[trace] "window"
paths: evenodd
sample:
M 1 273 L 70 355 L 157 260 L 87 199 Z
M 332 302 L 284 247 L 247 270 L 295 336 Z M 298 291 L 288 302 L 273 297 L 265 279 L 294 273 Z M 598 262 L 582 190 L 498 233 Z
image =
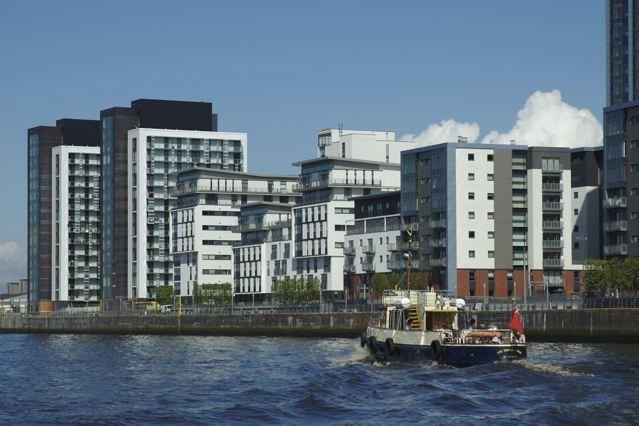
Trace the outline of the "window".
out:
M 487 195 L 487 199 L 490 200 L 494 200 L 494 193 L 488 193 Z
M 635 211 L 636 212 L 631 212 L 631 219 L 639 219 L 639 212 Z
M 473 181 L 475 180 L 475 176 L 474 173 L 468 173 L 468 179 L 469 181 Z
M 335 225 L 335 231 L 345 231 L 345 225 Z
M 578 209 L 574 209 L 574 214 L 577 215 L 578 215 Z
M 577 225 L 575 225 L 573 229 L 573 232 L 579 232 L 579 226 Z
M 474 200 L 475 198 L 475 193 L 473 192 L 469 192 L 468 195 L 468 199 L 470 200 Z
M 488 212 L 487 215 L 487 219 L 494 219 L 494 212 Z
M 492 162 L 494 159 L 494 155 L 492 154 L 488 154 L 487 157 L 487 161 Z
M 573 194 L 574 199 L 577 199 L 578 197 L 578 192 L 575 191 Z
M 490 181 L 494 181 L 494 174 L 487 174 L 487 180 Z
M 468 214 L 468 219 L 475 219 L 475 212 L 473 211 L 469 211 Z
M 638 243 L 639 241 L 639 235 L 634 235 L 632 236 L 631 237 L 631 242 L 634 243 Z
M 579 244 L 578 242 L 574 242 L 573 247 L 575 249 L 579 249 Z
M 470 153 L 467 155 L 468 161 L 474 161 L 474 155 L 473 153 Z
M 470 250 L 468 253 L 468 257 L 471 258 L 475 258 L 475 252 L 474 250 Z
M 493 251 L 488 251 L 488 258 L 494 258 L 495 256 L 495 252 Z
M 475 231 L 470 231 L 468 232 L 468 236 L 470 239 L 474 239 L 475 237 Z
M 488 231 L 487 236 L 488 239 L 494 239 L 494 231 Z

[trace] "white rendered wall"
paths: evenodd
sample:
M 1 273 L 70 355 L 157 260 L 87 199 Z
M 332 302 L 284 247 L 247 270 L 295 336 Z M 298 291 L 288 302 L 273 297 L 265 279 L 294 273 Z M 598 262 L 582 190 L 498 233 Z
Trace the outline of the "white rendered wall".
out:
M 494 174 L 494 162 L 487 160 L 487 154 L 493 154 L 493 150 L 463 148 L 458 147 L 455 151 L 456 159 L 456 233 L 457 245 L 456 243 L 457 268 L 464 269 L 495 269 L 495 259 L 488 256 L 489 251 L 494 251 L 495 240 L 488 238 L 488 231 L 494 232 L 494 217 L 495 205 L 494 200 L 488 200 L 487 193 L 494 193 L 494 181 L 488 181 L 487 174 Z M 469 219 L 467 214 L 471 211 L 475 211 L 475 219 Z M 468 192 L 474 192 L 474 200 L 468 200 Z M 474 154 L 474 161 L 468 161 L 468 154 Z M 474 239 L 469 238 L 469 231 L 474 231 L 475 235 Z M 468 180 L 468 173 L 474 174 L 474 180 Z M 474 251 L 475 258 L 469 257 L 469 251 Z M 493 212 L 493 219 L 488 219 L 488 212 Z

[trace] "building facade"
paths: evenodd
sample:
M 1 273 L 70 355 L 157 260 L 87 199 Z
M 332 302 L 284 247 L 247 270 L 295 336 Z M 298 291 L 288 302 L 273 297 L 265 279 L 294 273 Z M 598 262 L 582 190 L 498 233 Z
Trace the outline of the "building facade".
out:
M 128 284 L 128 230 L 129 223 L 128 198 L 129 194 L 128 177 L 128 157 L 129 131 L 138 128 L 181 129 L 179 130 L 213 132 L 217 131 L 217 115 L 213 113 L 212 104 L 207 102 L 196 102 L 165 100 L 139 99 L 131 102 L 131 107 L 113 107 L 100 112 L 101 132 L 102 182 L 101 197 L 103 202 L 102 217 L 102 237 L 103 299 L 109 304 L 129 297 Z
M 359 298 L 367 298 L 371 290 L 372 278 L 375 274 L 386 274 L 402 268 L 398 268 L 392 264 L 397 258 L 391 255 L 399 249 L 398 243 L 400 235 L 401 222 L 400 211 L 400 191 L 385 192 L 354 198 L 354 223 L 348 224 L 344 244 L 344 271 L 346 275 L 346 283 L 349 294 Z
M 51 293 L 53 302 L 60 302 L 69 306 L 96 304 L 100 301 L 101 282 L 100 253 L 100 148 L 96 146 L 63 146 L 53 147 L 52 190 L 53 203 L 52 214 L 52 237 L 51 244 L 53 251 L 51 262 Z
M 618 0 L 606 0 L 606 39 L 607 43 L 606 94 L 607 102 L 604 111 L 604 215 L 603 220 L 604 254 L 607 258 L 639 255 L 639 5 L 636 1 Z
M 130 217 L 128 223 L 128 297 L 139 299 L 154 299 L 156 287 L 173 284 L 173 261 L 170 255 L 170 211 L 177 206 L 177 198 L 170 192 L 176 184 L 178 172 L 198 166 L 214 169 L 242 172 L 247 164 L 247 138 L 245 133 L 190 131 L 139 128 L 129 131 L 128 158 L 128 209 Z
M 52 149 L 59 145 L 99 146 L 100 140 L 100 129 L 98 121 L 90 120 L 62 119 L 57 121 L 55 126 L 40 126 L 29 129 L 27 133 L 28 143 L 28 177 L 27 184 L 28 216 L 28 299 L 29 310 L 34 311 L 39 309 L 41 302 L 50 302 L 52 298 L 51 288 L 52 264 Z
M 293 210 L 294 267 L 296 275 L 301 278 L 311 275 L 319 280 L 321 290 L 338 293 L 344 290 L 344 240 L 346 233 L 346 226 L 354 222 L 354 197 L 389 191 L 399 191 L 401 178 L 398 160 L 402 150 L 415 146 L 415 142 L 395 141 L 393 132 L 348 131 L 336 129 L 330 129 L 318 132 L 318 158 L 293 164 L 301 167 L 299 187 L 304 199 Z
M 277 281 L 287 278 L 291 278 L 294 274 L 292 266 L 292 204 L 259 202 L 242 206 L 239 221 L 239 229 L 241 233 L 241 241 L 233 250 L 233 258 L 234 274 L 233 291 L 237 301 L 252 299 L 263 300 L 275 291 Z
M 171 214 L 171 237 L 173 268 L 173 283 L 177 293 L 186 296 L 191 296 L 197 285 L 234 283 L 233 247 L 241 242 L 239 223 L 240 210 L 243 205 L 252 205 L 256 203 L 279 203 L 283 205 L 293 205 L 299 200 L 299 194 L 296 189 L 297 180 L 296 176 L 280 175 L 266 175 L 198 168 L 179 173 L 178 180 L 174 193 L 177 198 L 177 203 Z
M 414 267 L 421 272 L 426 283 L 462 296 L 506 297 L 516 293 L 521 296 L 546 289 L 550 292 L 573 292 L 582 267 L 573 263 L 573 224 L 575 220 L 588 220 L 583 228 L 597 227 L 596 215 L 576 219 L 574 215 L 570 150 L 566 148 L 543 148 L 512 145 L 488 145 L 457 143 L 446 143 L 403 152 L 402 158 L 402 186 L 401 209 L 404 230 L 412 231 L 415 244 L 411 251 Z

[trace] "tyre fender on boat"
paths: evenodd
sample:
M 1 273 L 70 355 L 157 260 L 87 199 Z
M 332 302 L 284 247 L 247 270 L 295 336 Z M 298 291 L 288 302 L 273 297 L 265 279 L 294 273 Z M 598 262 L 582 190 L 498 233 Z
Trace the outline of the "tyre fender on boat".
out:
M 372 336 L 368 338 L 368 343 L 370 351 L 374 354 L 378 351 L 376 338 Z
M 436 360 L 440 360 L 442 357 L 442 347 L 441 342 L 437 340 L 433 340 L 431 343 L 431 347 L 434 357 Z
M 385 344 L 385 349 L 387 354 L 390 355 L 397 353 L 396 352 L 396 346 L 393 339 L 389 337 L 389 338 L 386 339 Z

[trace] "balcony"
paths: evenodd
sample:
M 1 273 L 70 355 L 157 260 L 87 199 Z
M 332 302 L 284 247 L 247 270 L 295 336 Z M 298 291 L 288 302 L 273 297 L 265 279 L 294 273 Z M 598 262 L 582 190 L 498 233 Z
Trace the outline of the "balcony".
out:
M 542 191 L 545 192 L 562 192 L 564 186 L 560 183 L 542 183 Z
M 623 232 L 627 231 L 628 227 L 627 226 L 627 221 L 623 220 L 619 221 L 604 222 L 604 227 L 603 227 L 605 232 Z
M 404 231 L 419 231 L 419 224 L 417 223 L 413 223 L 405 224 L 407 223 L 403 224 L 402 223 L 401 230 Z
M 363 263 L 361 264 L 362 268 L 363 271 L 368 272 L 374 272 L 375 268 L 374 267 L 374 263 L 370 262 L 371 263 Z
M 407 260 L 403 259 L 392 259 L 391 257 L 387 263 L 388 269 L 398 271 L 407 269 Z
M 623 255 L 627 255 L 628 253 L 628 249 L 627 244 L 619 244 L 615 245 L 608 245 L 604 246 L 604 255 L 608 256 Z
M 419 249 L 419 243 L 417 242 L 411 242 L 413 243 L 405 242 L 401 242 L 399 245 L 399 250 L 402 251 L 415 251 Z
M 439 239 L 433 239 L 429 241 L 429 247 L 434 248 L 439 248 L 446 247 L 447 243 L 447 242 L 446 238 L 443 238 Z
M 447 261 L 446 257 L 441 257 L 443 258 L 431 258 L 429 261 L 429 265 L 432 267 L 444 267 L 447 265 Z
M 368 254 L 375 254 L 375 246 L 371 244 L 363 246 L 363 253 Z
M 354 256 L 356 251 L 354 246 L 345 246 L 344 249 L 344 255 L 347 256 Z
M 371 180 L 352 180 L 329 178 L 330 179 L 308 180 L 300 180 L 296 189 L 300 191 L 325 187 L 338 187 L 342 186 L 347 187 L 382 187 L 382 181 L 377 179 Z
M 432 229 L 442 228 L 446 228 L 446 219 L 441 219 L 437 220 L 433 220 L 429 221 L 429 227 Z
M 543 267 L 546 268 L 562 268 L 563 266 L 563 260 L 558 258 L 547 258 L 543 259 Z
M 610 198 L 605 198 L 604 201 L 604 207 L 609 209 L 614 208 L 626 208 L 627 206 L 627 198 L 625 197 L 614 197 Z
M 563 167 L 560 163 L 559 165 L 551 167 L 542 168 L 542 174 L 558 174 L 562 173 L 563 169 Z
M 563 228 L 563 222 L 561 221 L 544 221 L 543 224 L 543 230 L 562 230 Z
M 343 270 L 347 273 L 354 273 L 356 272 L 356 268 L 355 265 L 346 265 L 345 263 Z
M 552 249 L 550 250 L 557 249 L 562 249 L 563 247 L 563 241 L 561 240 L 544 240 L 543 243 L 543 249 Z
M 398 246 L 396 242 L 390 242 L 387 247 L 388 247 L 388 251 L 393 252 L 398 251 Z
M 562 211 L 563 209 L 563 203 L 561 202 L 543 202 L 542 206 L 544 211 Z
M 240 231 L 257 230 L 262 230 L 275 228 L 285 226 L 290 226 L 292 223 L 291 218 L 286 220 L 268 221 L 267 222 L 259 221 L 254 221 L 241 223 L 239 226 Z

